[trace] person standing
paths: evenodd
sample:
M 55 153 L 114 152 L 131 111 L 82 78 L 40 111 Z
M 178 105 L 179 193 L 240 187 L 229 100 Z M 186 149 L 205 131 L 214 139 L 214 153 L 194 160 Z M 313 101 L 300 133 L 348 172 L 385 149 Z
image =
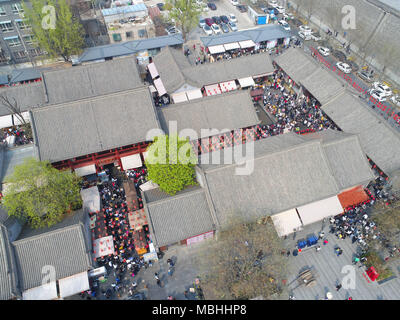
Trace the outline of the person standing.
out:
M 342 285 L 340 284 L 339 284 L 336 286 L 336 290 L 339 291 L 341 289 Z

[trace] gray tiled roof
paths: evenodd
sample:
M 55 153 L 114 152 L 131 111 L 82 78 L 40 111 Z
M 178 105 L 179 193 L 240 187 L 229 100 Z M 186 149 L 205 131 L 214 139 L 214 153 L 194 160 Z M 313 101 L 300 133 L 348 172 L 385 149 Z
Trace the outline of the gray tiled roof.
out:
M 171 121 L 176 121 L 178 134 L 183 129 L 194 129 L 199 137 L 201 136 L 201 129 L 217 129 L 221 131 L 224 129 L 231 131 L 235 129 L 243 128 L 255 125 L 260 122 L 254 108 L 253 103 L 248 90 L 238 91 L 199 99 L 188 102 L 175 104 L 161 110 L 160 115 L 160 122 L 164 131 L 168 133 L 168 123 Z M 210 137 L 210 134 L 205 135 Z
M 322 142 L 322 146 L 331 169 L 340 189 L 344 190 L 348 188 L 367 183 L 375 177 L 372 172 L 365 153 L 361 147 L 358 136 L 328 129 L 323 131 L 302 136 L 302 138 L 306 141 L 310 139 L 320 139 Z
M 43 276 L 42 271 L 43 267 L 49 265 L 55 268 L 57 279 L 68 277 L 81 272 L 87 271 L 92 266 L 90 251 L 90 240 L 88 232 L 87 215 L 81 210 L 72 217 L 66 219 L 60 223 L 48 229 L 32 230 L 34 229 L 24 229 L 19 239 L 11 243 L 15 251 L 15 255 L 18 268 L 19 283 L 22 291 L 36 287 L 41 285 Z
M 151 95 L 147 87 L 145 87 L 114 94 L 102 96 L 33 110 L 31 114 L 35 142 L 40 159 L 54 162 L 68 159 L 88 154 L 137 143 L 145 141 L 147 132 L 152 129 L 159 128 L 159 124 L 156 115 Z
M 250 175 L 236 175 L 236 168 L 244 165 L 199 165 L 204 171 L 207 187 L 210 193 L 217 216 L 221 224 L 226 223 L 228 215 L 239 211 L 247 218 L 252 219 L 279 212 L 326 198 L 338 194 L 339 188 L 332 174 L 321 146 L 320 141 L 312 141 L 306 142 L 300 137 L 292 133 L 288 133 L 254 142 L 254 169 Z
M 200 39 L 206 47 L 211 46 L 225 44 L 235 42 L 248 40 L 252 40 L 257 43 L 258 42 L 268 41 L 277 39 L 290 37 L 291 35 L 283 29 L 283 27 L 279 25 L 270 25 L 262 27 L 246 30 L 225 34 L 216 36 L 202 37 Z
M 8 237 L 8 233 L 6 227 L 0 224 L 0 300 L 8 300 L 12 298 L 18 294 L 17 289 L 17 273 L 15 265 L 15 262 L 11 246 Z
M 400 169 L 400 134 L 387 123 L 386 120 L 380 117 L 371 110 L 361 101 L 347 91 L 331 102 L 322 106 L 323 111 L 345 132 L 358 135 L 361 145 L 366 154 L 375 162 L 377 166 L 387 174 L 389 174 L 396 170 Z
M 147 213 L 151 223 L 151 228 L 155 238 L 157 246 L 163 246 L 173 244 L 180 241 L 215 229 L 206 198 L 204 189 L 199 188 L 195 189 L 189 192 L 184 192 L 174 196 L 170 196 L 160 200 L 148 203 L 147 206 Z
M 176 91 L 186 83 L 194 87 L 200 88 L 205 85 L 212 84 L 248 77 L 264 74 L 272 73 L 274 70 L 270 57 L 268 53 L 263 53 L 245 56 L 229 60 L 222 60 L 212 63 L 208 63 L 197 65 L 191 65 L 184 62 L 188 60 L 184 55 L 181 49 L 175 49 L 167 47 L 154 57 L 154 62 L 167 92 L 172 93 Z
M 46 72 L 44 74 L 44 80 L 47 88 L 48 98 L 50 104 L 62 103 L 100 95 L 108 94 L 136 88 L 143 85 L 139 73 L 135 59 L 131 57 L 126 57 L 100 63 L 95 63 L 82 66 L 77 66 L 65 69 Z
M 41 78 L 41 71 L 35 68 L 25 68 L 23 69 L 13 69 L 10 76 L 11 76 L 10 83 L 33 80 L 36 79 Z

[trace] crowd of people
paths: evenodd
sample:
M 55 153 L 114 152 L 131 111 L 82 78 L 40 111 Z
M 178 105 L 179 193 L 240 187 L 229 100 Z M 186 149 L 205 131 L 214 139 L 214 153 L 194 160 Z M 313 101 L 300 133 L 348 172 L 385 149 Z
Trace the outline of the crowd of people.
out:
M 24 130 L 21 126 L 16 126 L 14 127 L 6 128 L 2 129 L 1 133 L 1 137 L 3 144 L 6 143 L 10 146 L 15 145 L 23 145 L 28 144 L 33 142 L 33 139 L 28 137 L 27 136 Z

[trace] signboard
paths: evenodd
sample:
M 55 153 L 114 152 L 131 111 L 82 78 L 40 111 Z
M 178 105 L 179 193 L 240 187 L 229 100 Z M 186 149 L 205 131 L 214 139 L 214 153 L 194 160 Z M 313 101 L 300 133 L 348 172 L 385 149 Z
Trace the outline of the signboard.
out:
M 186 242 L 188 246 L 202 241 L 209 238 L 212 238 L 214 234 L 214 231 L 211 231 L 200 235 L 189 238 L 188 238 Z

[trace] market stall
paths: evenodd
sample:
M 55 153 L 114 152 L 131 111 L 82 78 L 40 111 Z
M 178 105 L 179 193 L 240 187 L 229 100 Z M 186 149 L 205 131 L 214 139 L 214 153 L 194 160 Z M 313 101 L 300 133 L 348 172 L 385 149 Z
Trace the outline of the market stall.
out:
M 114 254 L 114 245 L 113 236 L 109 235 L 111 236 L 108 236 L 96 239 L 93 242 L 93 254 L 94 258 L 98 258 L 104 256 L 106 256 L 110 254 Z
M 123 170 L 127 170 L 129 169 L 142 167 L 142 161 L 140 155 L 141 154 L 135 154 L 129 156 L 121 157 L 121 161 L 123 169 Z
M 232 43 L 228 43 L 223 45 L 226 51 L 231 50 L 239 49 L 241 48 L 238 42 L 234 42 Z
M 280 237 L 285 236 L 294 232 L 297 231 L 301 230 L 302 224 L 298 215 L 296 209 L 292 209 L 280 213 L 272 215 L 271 218 L 275 226 L 277 232 Z
M 223 45 L 218 45 L 214 46 L 209 46 L 208 49 L 211 54 L 216 54 L 225 52 L 225 49 Z
M 201 89 L 196 89 L 194 90 L 186 91 L 186 93 L 188 100 L 193 100 L 198 99 L 203 97 L 203 93 L 202 95 Z
M 93 163 L 92 165 L 85 166 L 78 168 L 74 168 L 75 173 L 79 176 L 85 176 L 93 174 L 97 173 L 96 172 L 96 167 Z
M 252 77 L 248 77 L 244 78 L 238 79 L 239 83 L 242 88 L 245 88 L 250 86 L 254 86 L 255 84 L 255 83 Z
M 246 48 L 250 48 L 255 46 L 255 42 L 252 40 L 247 40 L 243 41 L 240 41 L 239 44 L 240 48 L 244 49 Z
M 178 92 L 180 93 L 175 93 L 171 95 L 171 97 L 175 104 L 176 103 L 184 102 L 188 101 L 187 97 L 185 92 Z
M 153 81 L 154 85 L 156 88 L 158 92 L 159 96 L 161 96 L 167 93 L 167 92 L 160 78 L 158 78 Z
M 222 92 L 226 92 L 234 90 L 238 89 L 237 88 L 237 86 L 234 80 L 231 81 L 223 82 L 219 84 L 220 88 Z
M 58 297 L 56 283 L 54 280 L 53 282 L 47 283 L 37 287 L 27 290 L 22 293 L 22 299 L 25 300 L 50 300 L 57 299 Z
M 88 276 L 88 272 L 83 272 L 66 278 L 60 279 L 58 281 L 60 296 L 62 298 L 68 297 L 90 289 Z
M 216 94 L 221 94 L 222 92 L 219 86 L 219 84 L 212 84 L 214 85 L 205 86 L 205 91 L 207 96 L 218 95 Z
M 149 71 L 152 78 L 153 79 L 159 76 L 159 74 L 153 61 L 152 63 L 148 64 L 147 68 L 148 68 Z
M 303 225 L 307 225 L 316 222 L 320 221 L 325 218 L 337 215 L 343 212 L 342 206 L 337 196 L 335 196 L 322 200 L 303 206 L 296 208 L 303 223 Z

